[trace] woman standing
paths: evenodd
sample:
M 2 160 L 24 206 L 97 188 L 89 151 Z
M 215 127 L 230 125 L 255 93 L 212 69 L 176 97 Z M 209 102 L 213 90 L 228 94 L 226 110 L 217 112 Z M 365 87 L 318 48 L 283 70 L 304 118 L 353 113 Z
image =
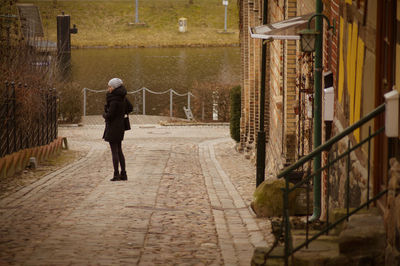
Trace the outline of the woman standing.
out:
M 124 135 L 125 128 L 124 127 L 124 114 L 131 112 L 132 106 L 126 98 L 125 99 L 127 92 L 121 79 L 117 78 L 113 78 L 108 83 L 108 92 L 106 96 L 106 103 L 103 116 L 105 120 L 105 128 L 103 136 L 104 140 L 109 142 L 111 150 L 114 170 L 113 178 L 109 181 L 127 180 L 127 177 L 125 165 L 125 160 L 121 145 Z M 121 172 L 119 172 L 119 164 L 121 168 Z

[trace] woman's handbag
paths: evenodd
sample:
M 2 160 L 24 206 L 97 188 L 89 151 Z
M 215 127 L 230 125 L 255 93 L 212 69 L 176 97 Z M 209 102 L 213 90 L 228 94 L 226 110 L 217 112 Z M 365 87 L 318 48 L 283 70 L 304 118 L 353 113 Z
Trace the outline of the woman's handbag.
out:
M 129 115 L 127 113 L 126 116 L 124 118 L 124 127 L 125 131 L 128 130 L 132 129 L 131 128 L 129 119 Z

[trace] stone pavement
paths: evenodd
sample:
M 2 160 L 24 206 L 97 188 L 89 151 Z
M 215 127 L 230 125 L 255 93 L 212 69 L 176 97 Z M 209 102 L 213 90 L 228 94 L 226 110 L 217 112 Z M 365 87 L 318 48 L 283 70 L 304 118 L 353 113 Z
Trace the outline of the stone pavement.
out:
M 67 127 L 59 129 L 59 135 L 67 137 L 71 149 L 85 151 L 86 155 L 74 163 L 50 174 L 36 182 L 0 201 L 0 265 L 249 265 L 254 247 L 271 245 L 273 241 L 269 222 L 264 219 L 258 219 L 251 213 L 249 206 L 254 186 L 254 167 L 242 155 L 235 152 L 233 143 L 229 136 L 229 127 L 188 126 L 184 127 L 163 127 L 156 125 L 133 125 L 132 130 L 127 132 L 123 145 L 127 164 L 128 182 L 110 182 L 112 171 L 111 154 L 107 145 L 101 138 L 104 126 L 93 124 L 81 127 Z

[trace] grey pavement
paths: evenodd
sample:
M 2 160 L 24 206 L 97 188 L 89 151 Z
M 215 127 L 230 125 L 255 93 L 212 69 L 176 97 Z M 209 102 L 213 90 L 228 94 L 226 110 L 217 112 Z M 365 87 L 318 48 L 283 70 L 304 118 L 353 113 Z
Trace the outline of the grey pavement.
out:
M 46 176 L 0 201 L 0 265 L 250 265 L 250 260 L 255 246 L 270 246 L 273 241 L 269 221 L 255 217 L 249 208 L 255 181 L 254 168 L 241 154 L 237 154 L 227 126 L 175 126 L 164 127 L 144 121 L 144 124 L 134 124 L 132 129 L 126 133 L 123 148 L 126 157 L 128 182 L 109 182 L 113 172 L 110 152 L 107 143 L 101 140 L 104 124 L 89 123 L 81 127 L 59 127 L 59 135 L 67 137 L 71 149 L 84 151 L 86 155 L 75 162 Z

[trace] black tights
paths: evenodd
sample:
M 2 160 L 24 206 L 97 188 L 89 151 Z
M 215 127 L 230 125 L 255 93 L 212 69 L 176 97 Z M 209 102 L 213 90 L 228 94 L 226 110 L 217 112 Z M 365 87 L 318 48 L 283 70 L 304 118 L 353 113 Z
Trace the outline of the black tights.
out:
M 117 142 L 110 142 L 110 149 L 111 147 L 113 165 L 114 169 L 114 173 L 118 173 L 118 167 L 120 163 L 121 168 L 121 172 L 125 172 L 126 171 L 125 166 L 125 160 L 121 145 L 121 141 Z

